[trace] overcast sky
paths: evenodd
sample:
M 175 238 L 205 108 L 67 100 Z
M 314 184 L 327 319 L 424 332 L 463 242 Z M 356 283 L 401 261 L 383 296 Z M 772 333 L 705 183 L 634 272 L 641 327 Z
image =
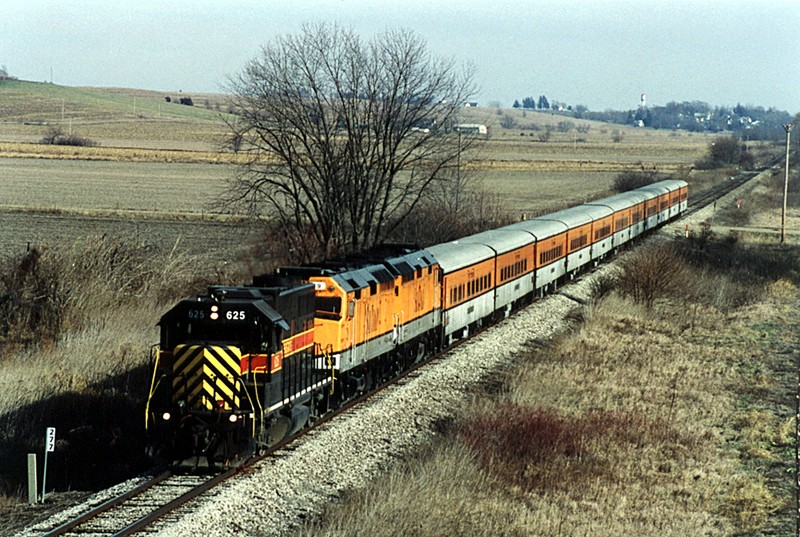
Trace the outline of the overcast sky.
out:
M 546 95 L 550 101 L 587 105 L 592 110 L 635 108 L 644 92 L 650 105 L 662 105 L 670 101 L 701 100 L 713 105 L 752 104 L 800 112 L 800 0 L 459 0 L 139 0 L 128 2 L 101 0 L 0 0 L 0 62 L 13 75 L 25 80 L 50 81 L 69 86 L 111 86 L 187 92 L 220 91 L 231 76 L 259 52 L 259 47 L 279 34 L 296 33 L 304 22 L 335 21 L 366 37 L 389 28 L 412 29 L 424 38 L 433 53 L 475 64 L 480 93 L 474 98 L 484 105 L 498 100 L 505 107 L 526 96 Z

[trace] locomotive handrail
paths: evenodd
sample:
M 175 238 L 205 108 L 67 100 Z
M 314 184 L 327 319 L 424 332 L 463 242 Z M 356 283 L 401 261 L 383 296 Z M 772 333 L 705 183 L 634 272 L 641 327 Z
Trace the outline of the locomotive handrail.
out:
M 244 385 L 241 379 L 237 379 L 236 384 L 239 388 L 239 392 L 244 391 L 247 397 L 250 404 L 250 408 L 254 409 L 252 398 L 250 396 L 249 392 Z M 251 435 L 254 439 L 256 436 L 255 418 L 253 418 L 252 429 Z M 259 416 L 263 412 L 259 403 Z M 256 390 L 256 398 L 257 396 L 257 386 L 254 380 L 254 387 Z M 254 377 L 255 380 L 255 374 Z
M 263 428 L 263 407 L 260 400 L 258 387 L 257 380 L 258 375 L 253 374 L 253 382 L 256 401 L 261 419 L 259 420 L 260 424 L 260 428 L 264 429 Z M 255 416 L 253 422 L 253 435 L 255 438 Z M 252 399 L 251 402 L 251 408 L 253 408 Z M 271 356 L 269 356 L 269 360 L 271 361 Z M 271 363 L 269 367 L 271 370 Z M 245 390 L 246 394 L 247 392 L 246 388 Z M 250 397 L 248 392 L 248 398 Z
M 326 359 L 331 372 L 331 386 L 329 392 L 330 395 L 333 395 L 335 389 L 334 384 L 336 379 L 335 374 L 335 370 L 334 363 L 332 357 L 331 347 L 329 345 L 325 352 Z
M 145 430 L 147 431 L 149 427 L 149 412 L 150 402 L 161 379 L 156 384 L 156 374 L 160 357 L 160 349 L 157 343 L 151 347 L 151 362 L 153 362 L 153 355 L 155 355 L 155 359 L 153 365 L 153 374 L 151 380 L 150 389 L 146 403 L 145 414 Z

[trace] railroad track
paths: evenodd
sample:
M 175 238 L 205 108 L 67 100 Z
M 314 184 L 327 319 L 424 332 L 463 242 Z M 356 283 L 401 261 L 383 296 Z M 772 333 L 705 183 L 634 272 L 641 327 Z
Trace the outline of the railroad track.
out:
M 40 529 L 45 536 L 96 535 L 123 536 L 130 535 L 143 530 L 155 522 L 228 479 L 245 472 L 256 463 L 284 448 L 290 443 L 327 421 L 356 406 L 391 386 L 404 383 L 413 378 L 421 367 L 436 360 L 468 340 L 464 339 L 457 342 L 443 351 L 420 362 L 377 389 L 352 400 L 342 407 L 320 419 L 311 426 L 271 448 L 263 454 L 253 458 L 236 468 L 214 475 L 176 475 L 166 472 L 154 477 L 132 489 L 87 511 L 67 522 L 52 528 Z M 693 197 L 685 214 L 691 214 L 738 187 L 754 177 L 756 173 L 746 172 Z
M 223 482 L 237 475 L 246 473 L 256 463 L 279 452 L 293 442 L 322 424 L 355 407 L 391 386 L 404 383 L 414 378 L 420 368 L 440 358 L 446 353 L 465 343 L 468 339 L 456 341 L 448 348 L 421 361 L 375 389 L 353 399 L 338 409 L 329 413 L 301 431 L 273 446 L 263 453 L 246 461 L 241 465 L 217 474 L 203 475 L 177 474 L 167 471 L 153 477 L 131 489 L 88 510 L 68 521 L 51 528 L 36 527 L 44 537 L 64 537 L 88 535 L 121 537 L 135 534 Z
M 96 535 L 130 535 L 142 526 L 155 511 L 154 508 L 159 508 L 180 500 L 191 494 L 196 495 L 209 488 L 209 484 L 212 479 L 208 476 L 174 475 L 169 472 L 164 472 L 125 492 L 54 528 L 41 528 L 44 536 Z
M 690 215 L 695 212 L 712 203 L 717 199 L 732 191 L 762 173 L 780 166 L 784 161 L 785 157 L 782 155 L 775 158 L 760 169 L 756 171 L 742 171 L 736 176 L 727 181 L 718 184 L 705 191 L 699 192 L 694 192 L 690 197 L 687 210 L 683 215 L 684 217 Z
M 741 173 L 727 181 L 718 184 L 705 191 L 696 194 L 690 197 L 687 209 L 682 216 L 690 215 L 708 205 L 721 197 L 737 188 L 753 178 L 761 172 L 752 172 L 749 171 Z

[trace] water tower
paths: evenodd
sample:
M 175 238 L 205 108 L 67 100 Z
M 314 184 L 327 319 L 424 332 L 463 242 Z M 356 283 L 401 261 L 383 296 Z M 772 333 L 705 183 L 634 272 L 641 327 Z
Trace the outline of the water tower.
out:
M 646 94 L 644 93 L 642 93 L 640 97 L 640 108 L 646 108 Z

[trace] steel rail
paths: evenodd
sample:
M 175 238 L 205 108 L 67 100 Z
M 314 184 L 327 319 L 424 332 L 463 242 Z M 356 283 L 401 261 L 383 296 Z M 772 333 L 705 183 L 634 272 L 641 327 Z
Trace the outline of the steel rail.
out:
M 106 501 L 73 519 L 51 530 L 43 535 L 43 537 L 56 537 L 64 534 L 95 518 L 99 515 L 108 511 L 122 504 L 168 478 L 173 474 L 169 471 L 165 471 L 128 491 Z

